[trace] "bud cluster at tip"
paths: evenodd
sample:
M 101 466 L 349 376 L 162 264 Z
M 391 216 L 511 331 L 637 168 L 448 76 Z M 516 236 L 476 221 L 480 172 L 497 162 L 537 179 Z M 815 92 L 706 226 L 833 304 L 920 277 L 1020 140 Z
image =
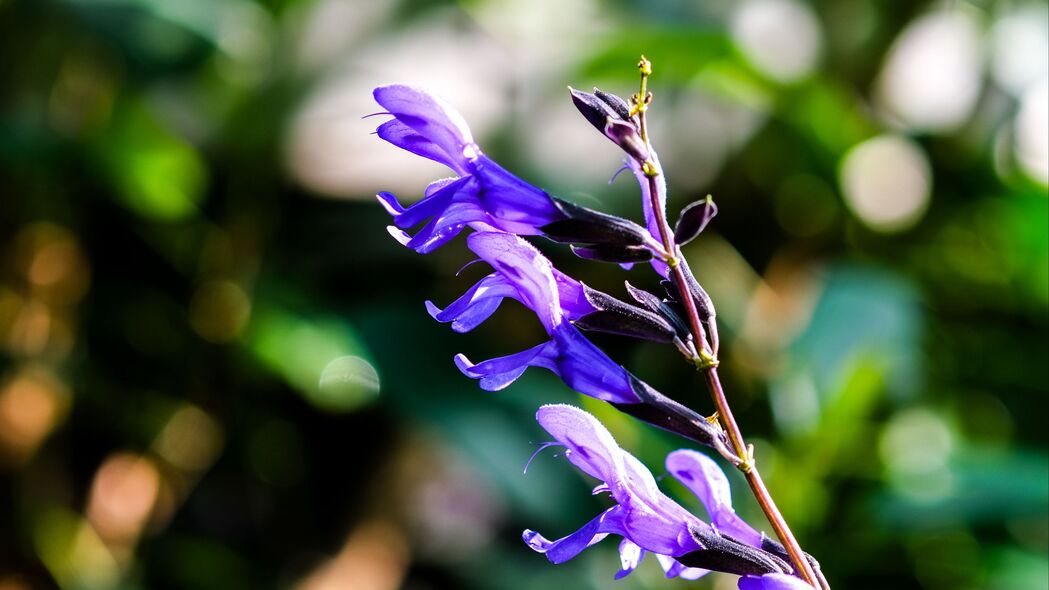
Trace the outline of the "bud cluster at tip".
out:
M 636 114 L 632 114 L 630 105 L 623 99 L 613 94 L 595 88 L 593 94 L 570 88 L 573 103 L 586 120 L 616 144 L 633 159 L 640 163 L 648 161 L 651 156 L 650 150 L 641 133 L 640 122 Z

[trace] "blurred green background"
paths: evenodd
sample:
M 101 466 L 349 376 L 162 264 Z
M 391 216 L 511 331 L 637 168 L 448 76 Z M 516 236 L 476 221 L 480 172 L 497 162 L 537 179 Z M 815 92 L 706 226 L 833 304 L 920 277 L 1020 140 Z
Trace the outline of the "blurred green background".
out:
M 485 394 L 451 364 L 456 351 L 480 360 L 540 343 L 542 328 L 519 305 L 507 305 L 474 333 L 458 336 L 426 315 L 423 299 L 445 305 L 488 271 L 478 266 L 454 276 L 469 256 L 461 240 L 425 258 L 399 247 L 386 233 L 387 217 L 372 197 L 383 189 L 410 200 L 446 171 L 375 139 L 370 88 L 389 81 L 427 85 L 461 110 L 485 150 L 510 170 L 562 197 L 638 219 L 638 188 L 627 174 L 608 184 L 620 157 L 572 108 L 565 85 L 631 94 L 641 52 L 655 62 L 651 132 L 668 174 L 672 212 L 710 192 L 722 213 L 685 254 L 718 305 L 724 342 L 722 372 L 732 403 L 786 517 L 837 588 L 1030 589 L 1049 586 L 1047 437 L 1049 256 L 1046 3 L 819 0 L 531 0 L 0 0 L 0 589 L 582 589 L 735 588 L 731 575 L 690 584 L 664 580 L 654 561 L 617 583 L 615 543 L 608 540 L 569 563 L 554 567 L 522 545 L 520 530 L 533 527 L 554 538 L 574 530 L 606 505 L 568 464 L 544 454 L 522 475 L 525 461 L 545 438 L 532 419 L 539 403 L 578 402 L 604 419 L 620 441 L 660 474 L 664 455 L 683 441 L 623 418 L 536 369 L 504 393 Z M 705 413 L 711 406 L 700 381 L 670 348 L 597 337 L 613 357 L 663 391 Z M 623 280 L 656 289 L 649 269 L 580 263 L 558 246 L 540 243 L 563 271 L 621 296 Z M 768 529 L 741 479 L 732 474 L 737 507 L 758 528 Z M 665 489 L 702 514 L 695 500 L 668 478 Z

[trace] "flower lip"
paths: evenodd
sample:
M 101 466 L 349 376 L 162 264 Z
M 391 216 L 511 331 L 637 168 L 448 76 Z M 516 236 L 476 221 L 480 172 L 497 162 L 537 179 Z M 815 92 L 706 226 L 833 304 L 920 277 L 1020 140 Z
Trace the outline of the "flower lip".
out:
M 380 136 L 400 147 L 446 164 L 458 172 L 463 173 L 465 160 L 470 160 L 480 155 L 468 126 L 462 116 L 442 99 L 418 87 L 401 84 L 378 86 L 373 91 L 373 98 L 395 118 L 379 128 Z M 422 154 L 408 146 L 417 146 L 422 142 L 427 142 L 434 147 Z

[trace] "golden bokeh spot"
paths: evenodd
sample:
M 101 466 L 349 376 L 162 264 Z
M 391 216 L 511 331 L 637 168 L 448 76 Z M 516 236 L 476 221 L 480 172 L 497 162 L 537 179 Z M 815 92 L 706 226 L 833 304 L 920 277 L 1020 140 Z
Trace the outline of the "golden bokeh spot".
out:
M 209 415 L 195 406 L 186 404 L 175 411 L 154 441 L 153 448 L 156 453 L 174 467 L 185 472 L 199 472 L 209 467 L 216 458 L 223 445 L 223 433 L 218 423 Z
M 17 465 L 31 457 L 64 416 L 68 408 L 70 396 L 66 387 L 56 378 L 43 368 L 33 366 L 22 369 L 0 386 L 0 461 Z
M 202 283 L 193 295 L 189 308 L 190 323 L 196 333 L 206 340 L 219 343 L 231 341 L 239 335 L 246 325 L 250 316 L 251 303 L 245 291 L 238 285 L 230 281 L 222 280 L 213 280 Z
M 51 305 L 71 305 L 80 300 L 86 292 L 90 281 L 89 265 L 75 236 L 65 228 L 49 222 L 38 222 L 24 226 L 16 237 L 14 251 L 18 271 L 25 281 L 32 295 Z

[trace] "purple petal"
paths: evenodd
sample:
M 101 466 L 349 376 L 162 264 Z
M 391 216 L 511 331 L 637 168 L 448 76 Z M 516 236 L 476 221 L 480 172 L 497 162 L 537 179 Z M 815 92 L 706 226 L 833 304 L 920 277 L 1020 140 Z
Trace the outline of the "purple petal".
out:
M 620 534 L 645 549 L 659 554 L 680 555 L 702 548 L 687 530 L 689 526 L 706 526 L 658 490 L 656 483 L 650 472 L 634 457 L 620 448 L 606 428 L 589 413 L 569 405 L 548 405 L 541 407 L 537 413 L 537 420 L 544 429 L 566 448 L 565 457 L 581 471 L 606 483 L 612 496 L 623 509 L 619 522 Z
M 555 268 L 553 274 L 557 288 L 560 305 L 565 316 L 569 321 L 573 321 L 597 310 L 585 297 L 583 285 L 579 282 L 565 274 Z
M 595 492 L 607 490 L 618 504 L 573 534 L 554 542 L 549 541 L 537 533 L 526 531 L 525 539 L 535 551 L 547 552 L 550 559 L 556 563 L 569 559 L 608 534 L 623 536 L 620 548 L 622 567 L 616 577 L 621 578 L 635 569 L 646 551 L 655 553 L 669 576 L 695 579 L 705 574 L 705 570 L 685 567 L 671 558 L 702 549 L 690 531 L 698 527 L 708 527 L 660 491 L 649 470 L 637 459 L 619 447 L 605 427 L 587 412 L 568 405 L 545 405 L 537 411 L 537 422 L 565 448 L 565 457 L 583 472 L 604 482 Z
M 545 365 L 560 376 L 568 386 L 577 391 L 594 398 L 617 403 L 638 403 L 640 399 L 631 387 L 629 374 L 585 337 L 579 330 L 570 324 L 564 323 L 556 328 L 552 334 L 556 346 L 544 352 L 551 366 Z
M 672 578 L 677 577 L 688 580 L 696 580 L 710 573 L 710 570 L 699 568 L 694 568 L 685 566 L 670 556 L 656 554 L 657 559 L 662 567 L 667 578 Z
M 382 206 L 392 217 L 397 218 L 405 212 L 405 208 L 398 202 L 395 196 L 387 192 L 382 192 L 376 195 L 376 196 Z
M 380 125 L 376 131 L 377 135 L 384 140 L 396 146 L 418 155 L 446 165 L 459 171 L 460 167 L 443 149 L 398 119 L 393 119 Z
M 512 174 L 487 157 L 481 157 L 470 163 L 469 172 L 477 177 L 483 187 L 480 197 L 483 207 L 502 223 L 497 226 L 507 232 L 523 235 L 535 235 L 541 233 L 537 228 L 552 222 L 564 219 L 564 215 L 554 203 L 549 194 Z
M 586 474 L 607 483 L 615 480 L 622 469 L 622 451 L 608 430 L 592 415 L 576 407 L 564 404 L 543 405 L 537 411 L 536 420 L 552 437 L 566 447 L 565 457 L 574 465 Z
M 656 241 L 662 242 L 659 225 L 652 202 L 649 180 L 639 164 L 631 158 L 627 158 L 627 164 L 634 173 L 640 185 L 642 196 L 642 205 L 647 229 Z M 664 220 L 666 216 L 666 186 L 664 177 L 662 174 L 655 177 L 656 183 L 658 206 L 662 211 Z M 668 266 L 658 258 L 654 258 L 651 262 L 652 266 L 660 275 L 667 278 L 669 270 Z M 653 150 L 650 157 L 658 163 L 658 157 Z
M 628 159 L 627 164 L 635 174 L 642 191 L 642 203 L 646 226 L 653 237 L 657 240 L 661 240 L 660 229 L 652 202 L 649 178 L 644 172 L 641 165 L 632 159 Z M 656 175 L 658 206 L 662 211 L 665 220 L 666 202 L 666 187 L 664 175 Z M 658 158 L 653 150 L 649 156 L 658 163 Z
M 515 285 L 520 296 L 520 300 L 537 314 L 549 334 L 562 320 L 562 313 L 559 303 L 557 286 L 553 276 L 553 269 L 549 261 L 537 250 L 526 241 L 514 235 L 498 232 L 473 233 L 468 239 L 468 247 Z
M 591 397 L 617 403 L 637 403 L 639 398 L 631 386 L 629 374 L 581 334 L 578 329 L 566 322 L 561 297 L 566 296 L 570 311 L 569 320 L 591 312 L 595 309 L 586 301 L 581 284 L 554 269 L 548 260 L 530 244 L 520 237 L 502 232 L 477 232 L 468 237 L 469 247 L 496 270 L 496 274 L 484 279 L 445 310 L 441 311 L 431 306 L 431 314 L 440 321 L 457 321 L 456 329 L 464 331 L 472 328 L 489 316 L 504 297 L 513 297 L 535 312 L 552 340 L 534 354 L 506 357 L 515 363 L 512 370 L 479 368 L 474 372 L 486 370 L 487 385 L 493 388 L 504 387 L 522 374 L 526 365 L 544 367 L 560 376 L 570 388 Z M 429 226 L 418 233 L 408 245 L 423 250 L 437 232 Z M 506 359 L 501 359 L 500 367 L 504 367 Z
M 499 307 L 504 297 L 518 298 L 518 292 L 506 279 L 495 272 L 487 276 L 473 286 L 462 296 L 448 306 L 442 311 L 430 302 L 426 302 L 428 310 L 433 318 L 441 322 L 452 322 L 452 329 L 460 333 L 470 331 L 490 316 Z
M 468 360 L 464 355 L 460 354 L 455 357 L 455 362 L 457 366 L 466 376 L 480 380 L 481 388 L 488 391 L 498 391 L 505 388 L 522 375 L 527 368 L 532 362 L 550 343 L 548 342 L 518 353 L 481 362 L 475 365 Z
M 452 183 L 461 179 L 462 177 L 453 176 L 440 179 L 430 182 L 424 191 L 424 196 L 429 196 L 442 189 Z
M 395 220 L 396 226 L 406 229 L 419 224 L 428 219 L 442 215 L 457 197 L 459 201 L 468 200 L 470 194 L 477 191 L 477 183 L 469 176 L 448 180 L 442 180 L 430 184 L 427 188 L 424 198 L 413 204 L 396 216 Z
M 556 564 L 563 563 L 571 559 L 590 546 L 604 539 L 610 533 L 616 533 L 620 531 L 619 518 L 620 508 L 615 506 L 603 512 L 574 533 L 553 541 L 549 541 L 538 532 L 530 530 L 525 530 L 522 536 L 524 540 L 534 551 L 545 554 L 550 561 Z
M 503 389 L 521 376 L 529 366 L 542 367 L 556 374 L 571 388 L 580 393 L 602 400 L 617 403 L 638 403 L 639 399 L 630 387 L 625 369 L 613 362 L 569 324 L 563 324 L 556 329 L 554 339 L 522 352 L 493 359 L 474 365 L 462 355 L 456 356 L 456 362 L 461 371 L 470 378 L 481 379 L 481 388 L 491 391 Z
M 423 90 L 405 85 L 389 85 L 376 88 L 373 92 L 374 99 L 404 125 L 432 144 L 434 148 L 426 148 L 429 155 L 423 154 L 447 165 L 463 175 L 469 162 L 481 155 L 462 116 L 439 98 Z M 405 134 L 399 133 L 394 137 L 403 138 Z M 413 139 L 413 144 L 417 145 L 418 141 Z
M 389 234 L 397 241 L 402 245 L 406 246 L 411 242 L 411 237 L 407 233 L 400 229 L 396 227 L 391 225 L 386 228 Z
M 546 192 L 527 183 L 504 169 L 481 153 L 461 116 L 438 98 L 422 90 L 404 85 L 390 85 L 376 88 L 373 93 L 376 100 L 395 118 L 379 126 L 377 133 L 383 139 L 413 153 L 448 165 L 462 177 L 431 184 L 421 201 L 407 208 L 402 207 L 393 196 L 386 193 L 379 196 L 383 205 L 394 218 L 396 227 L 405 229 L 430 220 L 406 245 L 421 253 L 427 253 L 449 241 L 468 225 L 479 231 L 498 230 L 524 235 L 540 235 L 542 226 L 564 219 L 565 215 Z
M 707 510 L 713 524 L 718 530 L 754 547 L 761 547 L 761 535 L 734 512 L 732 505 L 730 486 L 727 478 L 719 466 L 710 458 L 698 452 L 690 450 L 677 450 L 666 457 L 666 468 L 673 476 L 697 496 Z
M 813 590 L 811 586 L 799 578 L 786 574 L 766 574 L 762 576 L 744 576 L 739 579 L 738 586 L 739 590 Z
M 474 203 L 468 202 L 453 202 L 442 212 L 417 232 L 407 246 L 422 254 L 429 253 L 457 236 L 467 224 L 486 218 L 486 213 Z

